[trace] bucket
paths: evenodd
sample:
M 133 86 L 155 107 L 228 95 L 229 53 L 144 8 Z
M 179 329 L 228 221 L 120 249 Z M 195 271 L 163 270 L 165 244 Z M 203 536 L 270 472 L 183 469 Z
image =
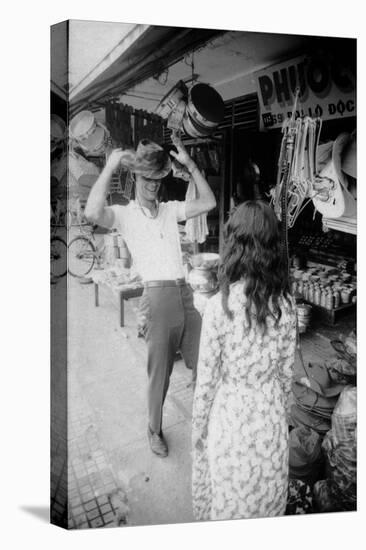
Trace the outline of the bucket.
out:
M 201 137 L 205 137 L 213 133 L 223 118 L 224 116 L 224 102 L 219 93 L 212 87 L 207 84 L 201 83 L 195 83 L 190 89 L 188 95 L 188 101 L 186 111 L 183 120 L 183 128 L 186 134 L 194 138 Z
M 201 83 L 196 83 L 190 88 L 188 98 L 188 104 L 187 109 L 190 116 L 194 122 L 209 130 L 215 129 L 224 117 L 224 102 L 219 93 L 212 87 L 207 84 Z
M 305 333 L 310 324 L 311 318 L 312 308 L 313 307 L 308 304 L 300 303 L 302 304 L 297 304 L 297 314 L 298 328 L 300 333 Z

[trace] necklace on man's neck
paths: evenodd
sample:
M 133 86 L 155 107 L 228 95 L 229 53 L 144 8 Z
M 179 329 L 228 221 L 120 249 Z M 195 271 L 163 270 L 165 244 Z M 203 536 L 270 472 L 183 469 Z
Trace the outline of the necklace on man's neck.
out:
M 136 195 L 136 200 L 138 205 L 144 216 L 150 219 L 156 219 L 158 215 L 159 211 L 159 202 L 157 201 L 155 201 L 155 214 L 148 217 L 144 210 L 145 207 L 142 206 L 137 196 Z M 152 211 L 149 208 L 150 212 Z
M 154 216 L 152 215 L 151 217 L 146 214 L 144 210 L 144 208 L 140 203 L 138 198 L 136 195 L 136 200 L 138 205 L 140 209 L 143 214 L 147 219 L 154 220 L 158 217 L 159 211 L 159 205 L 160 205 L 159 201 L 156 201 L 155 203 L 156 211 Z M 159 230 L 160 238 L 163 239 L 164 237 L 161 226 Z

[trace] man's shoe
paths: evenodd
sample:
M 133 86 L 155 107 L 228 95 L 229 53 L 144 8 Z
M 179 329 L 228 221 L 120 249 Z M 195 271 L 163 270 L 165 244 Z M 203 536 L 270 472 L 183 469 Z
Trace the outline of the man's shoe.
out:
M 151 431 L 150 427 L 148 427 L 148 436 L 150 447 L 153 453 L 162 458 L 168 456 L 168 447 L 163 436 L 162 431 L 160 435 L 156 433 Z

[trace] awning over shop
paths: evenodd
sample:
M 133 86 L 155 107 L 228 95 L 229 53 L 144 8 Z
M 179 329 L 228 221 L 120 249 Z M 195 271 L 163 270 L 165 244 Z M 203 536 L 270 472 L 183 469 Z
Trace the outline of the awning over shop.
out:
M 203 45 L 225 31 L 220 30 L 198 29 L 156 26 L 134 25 L 132 29 L 112 51 L 77 85 L 70 92 L 70 112 L 72 116 L 82 109 L 87 109 L 97 105 L 109 98 L 121 95 L 135 85 L 153 76 L 158 75 L 171 65 L 183 58 L 185 54 Z

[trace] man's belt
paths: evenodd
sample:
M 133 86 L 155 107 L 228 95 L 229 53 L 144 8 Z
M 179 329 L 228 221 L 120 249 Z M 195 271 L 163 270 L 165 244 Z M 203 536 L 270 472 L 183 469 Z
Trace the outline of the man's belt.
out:
M 159 280 L 145 281 L 144 284 L 145 288 L 162 287 L 183 286 L 187 284 L 185 278 L 180 278 L 182 279 L 168 280 Z

